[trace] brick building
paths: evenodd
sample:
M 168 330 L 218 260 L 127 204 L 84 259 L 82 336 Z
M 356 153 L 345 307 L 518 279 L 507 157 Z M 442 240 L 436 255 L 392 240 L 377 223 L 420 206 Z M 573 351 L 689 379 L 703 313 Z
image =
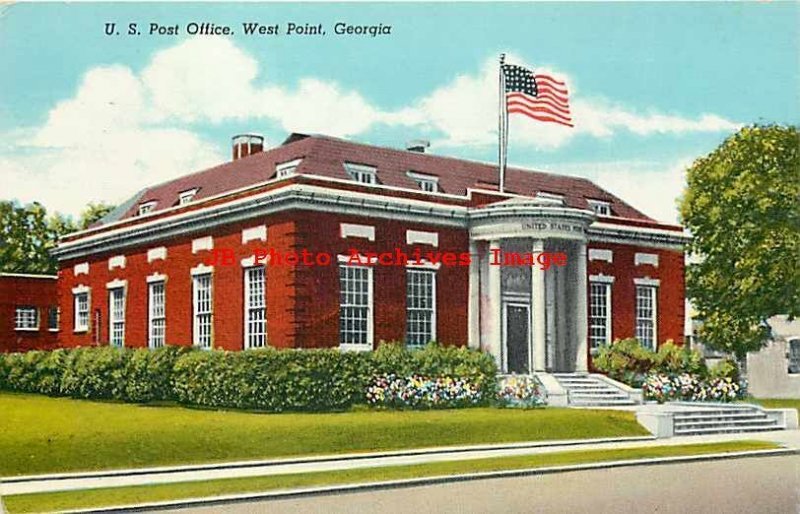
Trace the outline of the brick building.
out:
M 58 301 L 62 314 L 60 344 L 67 347 L 108 344 L 141 347 L 175 344 L 232 350 L 265 346 L 296 348 L 334 347 L 370 351 L 381 339 L 420 345 L 430 340 L 484 349 L 493 354 L 504 371 L 581 371 L 590 366 L 591 348 L 633 335 L 651 347 L 669 339 L 682 343 L 684 320 L 684 261 L 682 228 L 654 221 L 616 197 L 584 179 L 510 168 L 507 172 L 505 193 L 499 193 L 496 166 L 427 154 L 423 143 L 402 150 L 377 147 L 316 135 L 291 134 L 281 145 L 266 151 L 259 135 L 233 138 L 233 161 L 145 189 L 90 229 L 65 238 L 55 252 L 59 260 Z M 502 266 L 490 264 L 496 252 L 566 254 L 565 266 Z M 292 253 L 330 257 L 328 264 L 291 264 Z M 398 257 L 390 266 L 384 251 Z M 265 248 L 271 252 L 270 262 L 263 262 Z M 398 254 L 414 256 L 407 265 Z
M 51 349 L 58 346 L 59 312 L 57 302 L 57 276 L 10 273 L 0 273 L 0 352 L 19 352 L 34 349 Z

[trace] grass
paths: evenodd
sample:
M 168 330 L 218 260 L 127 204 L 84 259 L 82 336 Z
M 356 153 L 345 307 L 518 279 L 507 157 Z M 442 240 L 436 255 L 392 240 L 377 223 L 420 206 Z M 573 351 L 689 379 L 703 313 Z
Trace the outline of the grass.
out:
M 737 441 L 722 443 L 695 444 L 602 450 L 584 450 L 509 457 L 441 462 L 413 465 L 255 477 L 237 478 L 155 485 L 94 489 L 90 490 L 6 496 L 6 507 L 10 513 L 42 512 L 116 505 L 127 505 L 150 502 L 257 492 L 281 489 L 450 475 L 466 473 L 535 468 L 619 460 L 722 453 L 770 449 L 779 447 L 773 443 L 757 441 Z
M 800 414 L 800 399 L 764 399 L 752 398 L 747 400 L 761 405 L 766 408 L 795 408 Z
M 480 408 L 436 411 L 368 411 L 325 414 L 266 414 L 188 409 L 174 406 L 154 406 L 97 402 L 0 392 L 0 476 L 6 476 L 272 458 L 305 455 L 394 450 L 418 447 L 649 435 L 637 422 L 632 412 L 605 410 L 559 409 L 553 408 L 530 410 Z

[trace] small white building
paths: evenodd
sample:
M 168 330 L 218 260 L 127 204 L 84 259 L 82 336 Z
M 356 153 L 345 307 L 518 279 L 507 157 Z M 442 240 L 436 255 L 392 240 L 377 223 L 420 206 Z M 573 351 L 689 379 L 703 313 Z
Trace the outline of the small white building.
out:
M 769 343 L 759 351 L 748 353 L 746 368 L 750 394 L 759 398 L 800 398 L 800 320 L 789 321 L 786 316 L 775 316 L 768 321 L 772 331 L 772 337 Z

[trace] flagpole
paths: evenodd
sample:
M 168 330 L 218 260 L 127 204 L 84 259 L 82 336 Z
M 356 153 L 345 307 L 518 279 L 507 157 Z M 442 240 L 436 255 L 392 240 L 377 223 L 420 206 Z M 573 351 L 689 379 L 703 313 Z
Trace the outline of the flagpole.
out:
M 499 164 L 499 191 L 504 193 L 505 185 L 505 176 L 507 156 L 507 104 L 505 94 L 505 78 L 503 70 L 503 66 L 505 61 L 505 53 L 501 53 L 499 61 L 499 114 L 498 118 L 499 128 L 498 132 L 499 142 L 498 156 Z

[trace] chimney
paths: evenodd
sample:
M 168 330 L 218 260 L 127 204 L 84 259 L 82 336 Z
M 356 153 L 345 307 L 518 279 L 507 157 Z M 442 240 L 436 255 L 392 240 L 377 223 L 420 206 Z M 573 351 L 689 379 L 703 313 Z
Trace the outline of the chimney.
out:
M 257 134 L 241 134 L 233 137 L 232 140 L 232 157 L 234 161 L 238 159 L 243 158 L 256 153 L 262 152 L 264 148 L 264 137 Z
M 425 153 L 426 149 L 430 147 L 430 141 L 426 140 L 418 139 L 414 139 L 416 140 L 411 140 L 406 143 L 406 150 L 408 151 L 420 153 Z

